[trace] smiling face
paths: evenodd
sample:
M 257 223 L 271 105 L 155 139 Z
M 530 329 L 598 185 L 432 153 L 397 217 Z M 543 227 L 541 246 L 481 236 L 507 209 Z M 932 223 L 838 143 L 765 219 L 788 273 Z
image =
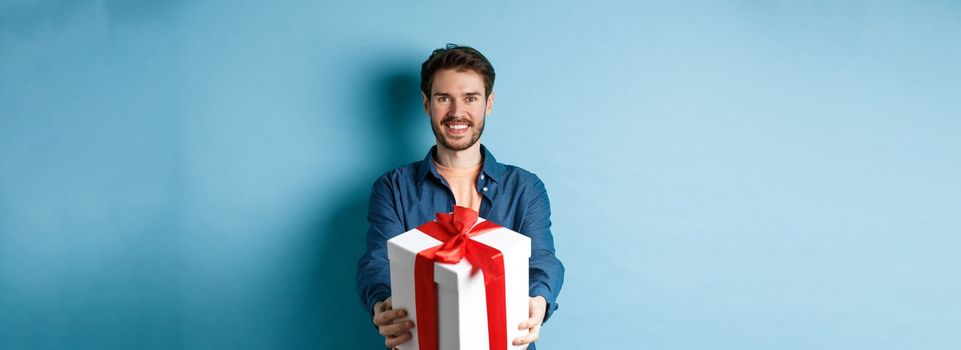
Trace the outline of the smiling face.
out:
M 485 86 L 482 76 L 471 70 L 444 69 L 435 72 L 431 88 L 431 96 L 423 96 L 425 111 L 430 117 L 431 126 L 439 147 L 444 147 L 453 151 L 461 151 L 472 147 L 478 142 L 483 132 L 486 115 L 492 111 L 494 96 L 493 92 L 485 98 Z

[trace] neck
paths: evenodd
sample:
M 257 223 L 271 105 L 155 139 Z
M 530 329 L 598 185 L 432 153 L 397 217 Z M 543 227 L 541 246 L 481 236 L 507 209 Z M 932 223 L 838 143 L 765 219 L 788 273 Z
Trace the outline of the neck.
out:
M 480 149 L 480 143 L 479 141 L 469 148 L 461 151 L 457 151 L 451 150 L 441 145 L 437 144 L 437 151 L 435 157 L 435 161 L 442 166 L 452 168 L 470 168 L 479 165 L 482 161 L 482 155 Z

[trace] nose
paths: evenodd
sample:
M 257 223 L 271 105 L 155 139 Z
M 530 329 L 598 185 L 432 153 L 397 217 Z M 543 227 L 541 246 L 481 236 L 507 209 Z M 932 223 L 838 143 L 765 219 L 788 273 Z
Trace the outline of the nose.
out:
M 457 100 L 454 100 L 451 104 L 449 111 L 449 115 L 458 118 L 465 117 L 467 109 L 465 103 Z

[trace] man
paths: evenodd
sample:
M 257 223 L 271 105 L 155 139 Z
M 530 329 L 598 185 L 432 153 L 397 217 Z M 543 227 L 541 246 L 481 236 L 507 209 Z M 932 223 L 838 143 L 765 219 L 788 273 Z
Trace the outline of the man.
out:
M 492 111 L 494 99 L 493 87 L 495 74 L 492 66 L 482 54 L 473 48 L 449 44 L 444 48 L 435 50 L 421 67 L 421 87 L 424 107 L 437 142 L 423 160 L 395 169 L 378 178 L 373 185 L 368 216 L 367 251 L 358 262 L 357 287 L 362 302 L 389 348 L 409 341 L 414 323 L 407 316 L 406 310 L 392 308 L 390 296 L 389 264 L 387 258 L 387 240 L 433 219 L 437 212 L 451 212 L 456 205 L 472 208 L 485 218 L 531 238 L 529 319 L 517 326 L 530 331 L 527 335 L 513 340 L 513 344 L 534 347 L 533 343 L 539 336 L 540 327 L 558 307 L 555 301 L 563 283 L 564 267 L 556 257 L 550 225 L 550 205 L 544 185 L 537 176 L 518 167 L 498 163 L 487 149 L 479 143 L 485 124 L 486 115 Z

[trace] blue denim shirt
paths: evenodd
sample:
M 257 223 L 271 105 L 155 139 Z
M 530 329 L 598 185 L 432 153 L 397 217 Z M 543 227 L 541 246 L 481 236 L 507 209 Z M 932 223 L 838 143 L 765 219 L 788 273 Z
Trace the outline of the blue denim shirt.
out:
M 390 297 L 390 279 L 387 255 L 387 240 L 434 219 L 437 212 L 451 212 L 456 201 L 446 181 L 438 172 L 432 160 L 437 150 L 434 145 L 423 160 L 397 168 L 379 177 L 373 185 L 368 214 L 369 229 L 367 233 L 365 253 L 358 262 L 356 279 L 358 292 L 363 306 L 371 315 L 374 304 Z M 498 163 L 490 152 L 482 145 L 483 166 L 477 181 L 477 190 L 483 197 L 480 209 L 480 216 L 531 238 L 532 249 L 529 264 L 529 296 L 543 296 L 548 304 L 545 322 L 557 308 L 556 299 L 563 283 L 564 267 L 556 257 L 551 227 L 549 199 L 544 184 L 536 175 L 518 167 Z

